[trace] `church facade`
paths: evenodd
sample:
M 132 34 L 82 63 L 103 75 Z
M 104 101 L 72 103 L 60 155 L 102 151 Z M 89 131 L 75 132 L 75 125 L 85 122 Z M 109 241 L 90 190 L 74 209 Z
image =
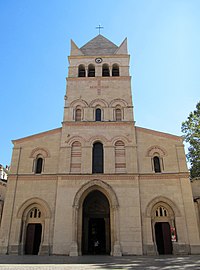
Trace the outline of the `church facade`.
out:
M 72 40 L 69 62 L 63 121 L 62 127 L 13 141 L 14 146 L 10 172 L 0 231 L 0 254 L 55 254 L 75 256 L 87 254 L 109 254 L 114 256 L 129 255 L 182 254 L 191 254 L 200 253 L 199 231 L 185 157 L 183 142 L 181 137 L 135 126 L 132 100 L 131 79 L 129 72 L 129 57 L 126 38 L 119 47 L 101 35 L 100 34 L 80 48 Z

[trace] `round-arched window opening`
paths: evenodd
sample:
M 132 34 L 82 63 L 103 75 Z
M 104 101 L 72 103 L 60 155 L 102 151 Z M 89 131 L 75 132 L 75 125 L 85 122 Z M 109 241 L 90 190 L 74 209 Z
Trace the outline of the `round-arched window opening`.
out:
M 93 148 L 92 165 L 92 173 L 103 173 L 104 171 L 104 157 L 103 144 L 101 142 L 97 142 L 93 144 Z

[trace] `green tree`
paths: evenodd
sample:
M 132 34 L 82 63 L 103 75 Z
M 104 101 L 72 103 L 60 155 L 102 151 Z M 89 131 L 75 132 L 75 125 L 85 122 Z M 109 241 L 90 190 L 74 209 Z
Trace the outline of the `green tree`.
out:
M 196 108 L 193 113 L 192 111 L 189 115 L 186 121 L 182 123 L 182 125 L 181 129 L 184 134 L 184 140 L 189 143 L 188 153 L 187 155 L 187 159 L 190 163 L 191 167 L 190 168 L 190 172 L 191 178 L 200 177 L 200 101 L 196 104 Z

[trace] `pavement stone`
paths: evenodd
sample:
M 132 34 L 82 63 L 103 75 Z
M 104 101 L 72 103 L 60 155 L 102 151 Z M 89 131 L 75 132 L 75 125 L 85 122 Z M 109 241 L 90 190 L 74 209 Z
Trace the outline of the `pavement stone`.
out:
M 25 255 L 27 256 L 9 255 L 0 255 L 0 270 L 55 270 L 91 270 L 95 269 L 102 270 L 112 270 L 110 269 L 118 270 L 125 269 L 129 270 L 133 269 L 138 270 L 142 270 L 146 269 L 151 270 L 169 270 L 178 269 L 187 270 L 200 269 L 200 255 L 180 256 L 156 256 L 152 257 L 148 256 L 124 256 L 120 257 L 104 256 L 81 256 L 77 257 L 61 256 L 33 256 Z

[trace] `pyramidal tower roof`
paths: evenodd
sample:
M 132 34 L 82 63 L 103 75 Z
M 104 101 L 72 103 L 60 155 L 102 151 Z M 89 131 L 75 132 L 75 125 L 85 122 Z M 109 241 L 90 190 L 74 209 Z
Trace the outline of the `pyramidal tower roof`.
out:
M 94 38 L 88 42 L 83 46 L 80 49 L 84 55 L 107 55 L 114 54 L 115 52 L 118 48 L 118 46 L 117 46 L 109 40 L 103 36 L 99 34 L 99 35 Z
M 127 38 L 124 39 L 120 46 L 115 45 L 115 44 L 103 36 L 99 34 L 94 38 L 92 39 L 80 48 L 77 46 L 73 40 L 71 40 L 71 51 L 70 55 L 73 56 L 91 56 L 96 55 L 94 56 L 101 55 L 105 55 L 124 54 L 128 54 L 127 45 Z

